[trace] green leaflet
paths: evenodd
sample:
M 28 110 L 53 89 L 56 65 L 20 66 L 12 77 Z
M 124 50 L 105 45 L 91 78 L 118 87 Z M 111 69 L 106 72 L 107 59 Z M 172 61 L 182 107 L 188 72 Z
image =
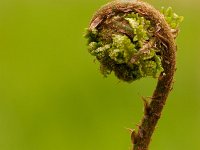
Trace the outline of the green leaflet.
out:
M 110 58 L 116 61 L 116 63 L 120 64 L 124 63 L 128 63 L 130 60 L 132 55 L 136 52 L 138 51 L 135 48 L 135 46 L 127 36 L 123 35 L 113 35 L 113 40 L 112 47 L 109 52 L 109 54 Z
M 142 47 L 142 46 L 144 42 L 145 41 L 149 39 L 148 31 L 147 31 L 150 26 L 150 21 L 145 19 L 143 18 L 145 17 L 141 17 L 136 13 L 132 12 L 132 13 L 127 15 L 125 18 L 129 23 L 133 29 L 134 33 L 134 36 L 133 41 L 137 41 L 136 45 L 140 47 Z
M 167 9 L 163 7 L 161 8 L 161 12 L 165 17 L 165 19 L 172 29 L 177 29 L 182 21 L 183 21 L 184 17 L 182 16 L 180 16 L 175 13 L 174 12 L 171 7 L 168 7 Z

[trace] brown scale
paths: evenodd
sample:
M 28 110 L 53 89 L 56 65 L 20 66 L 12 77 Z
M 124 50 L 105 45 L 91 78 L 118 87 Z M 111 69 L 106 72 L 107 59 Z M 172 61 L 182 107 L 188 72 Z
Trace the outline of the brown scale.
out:
M 128 36 L 131 39 L 133 39 L 134 35 L 133 30 L 129 24 L 129 22 L 122 17 L 120 16 L 116 16 L 108 18 L 103 22 L 102 22 L 98 28 L 100 34 L 99 35 L 99 39 L 102 41 L 107 43 L 107 44 L 112 42 L 112 38 L 113 34 L 120 34 Z

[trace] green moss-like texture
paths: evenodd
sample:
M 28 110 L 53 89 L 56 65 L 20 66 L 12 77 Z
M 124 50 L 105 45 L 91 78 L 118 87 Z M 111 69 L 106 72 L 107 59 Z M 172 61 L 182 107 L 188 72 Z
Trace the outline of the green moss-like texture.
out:
M 184 17 L 182 16 L 180 16 L 175 13 L 174 12 L 171 7 L 170 7 L 166 9 L 163 7 L 161 9 L 161 13 L 164 14 L 165 18 L 165 19 L 168 23 L 172 29 L 177 29 L 182 21 L 183 21 Z
M 101 73 L 105 76 L 109 75 L 112 71 L 120 79 L 124 81 L 131 82 L 140 78 L 148 76 L 156 78 L 163 71 L 164 71 L 162 66 L 161 47 L 158 41 L 156 41 L 153 33 L 155 32 L 154 25 L 152 22 L 139 15 L 140 14 L 132 12 L 130 13 L 120 14 L 108 18 L 100 24 L 100 25 L 93 29 L 88 29 L 85 36 L 88 40 L 88 49 L 90 54 L 96 57 L 96 58 L 100 63 L 100 67 Z M 182 20 L 171 11 L 171 9 L 166 10 L 162 10 L 163 14 L 166 15 L 166 19 L 172 28 L 173 29 L 177 28 L 179 24 Z

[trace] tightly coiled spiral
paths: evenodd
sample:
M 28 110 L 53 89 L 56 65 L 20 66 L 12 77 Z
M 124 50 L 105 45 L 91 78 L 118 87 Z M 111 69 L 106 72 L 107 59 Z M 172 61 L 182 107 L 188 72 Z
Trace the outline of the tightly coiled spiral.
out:
M 100 68 L 101 72 L 105 77 L 113 71 L 118 78 L 125 81 L 130 82 L 139 79 L 143 77 L 150 76 L 155 78 L 159 76 L 160 73 L 164 71 L 162 64 L 163 59 L 162 56 L 162 51 L 167 47 L 163 43 L 161 38 L 157 34 L 161 29 L 156 20 L 151 18 L 151 14 L 147 14 L 144 10 L 141 10 L 140 5 L 143 5 L 144 3 L 140 1 L 122 0 L 112 2 L 102 7 L 94 16 L 87 31 L 86 36 L 88 40 L 88 49 L 90 53 L 97 58 L 100 63 Z M 165 14 L 165 10 L 163 8 L 163 12 L 168 20 L 169 24 L 175 33 L 177 30 L 178 25 L 182 18 L 173 13 L 171 9 L 168 9 Z M 164 15 L 160 16 L 164 18 Z

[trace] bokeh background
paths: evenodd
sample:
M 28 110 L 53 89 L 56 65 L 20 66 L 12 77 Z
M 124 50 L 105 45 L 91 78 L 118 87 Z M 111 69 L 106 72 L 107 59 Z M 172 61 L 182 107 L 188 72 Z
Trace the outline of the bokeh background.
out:
M 130 150 L 131 146 L 130 137 L 130 133 L 126 128 L 134 128 L 140 120 L 142 114 L 143 104 L 141 100 L 141 95 L 150 96 L 157 81 L 151 78 L 138 81 L 131 84 L 120 82 L 112 75 L 107 78 L 103 78 L 99 71 L 98 62 L 93 62 L 94 58 L 87 53 L 86 41 L 83 37 L 84 30 L 87 26 L 92 15 L 99 7 L 107 2 L 106 0 L 0 0 L 0 150 L 117 150 Z M 177 13 L 184 16 L 185 20 L 181 26 L 181 33 L 177 40 L 178 46 L 178 50 L 176 80 L 173 92 L 171 93 L 161 119 L 152 140 L 151 146 L 151 150 L 200 150 L 200 82 L 200 52 L 199 48 L 200 40 L 200 11 L 199 7 L 200 3 L 198 0 L 146 0 L 158 8 L 162 6 L 172 6 Z

